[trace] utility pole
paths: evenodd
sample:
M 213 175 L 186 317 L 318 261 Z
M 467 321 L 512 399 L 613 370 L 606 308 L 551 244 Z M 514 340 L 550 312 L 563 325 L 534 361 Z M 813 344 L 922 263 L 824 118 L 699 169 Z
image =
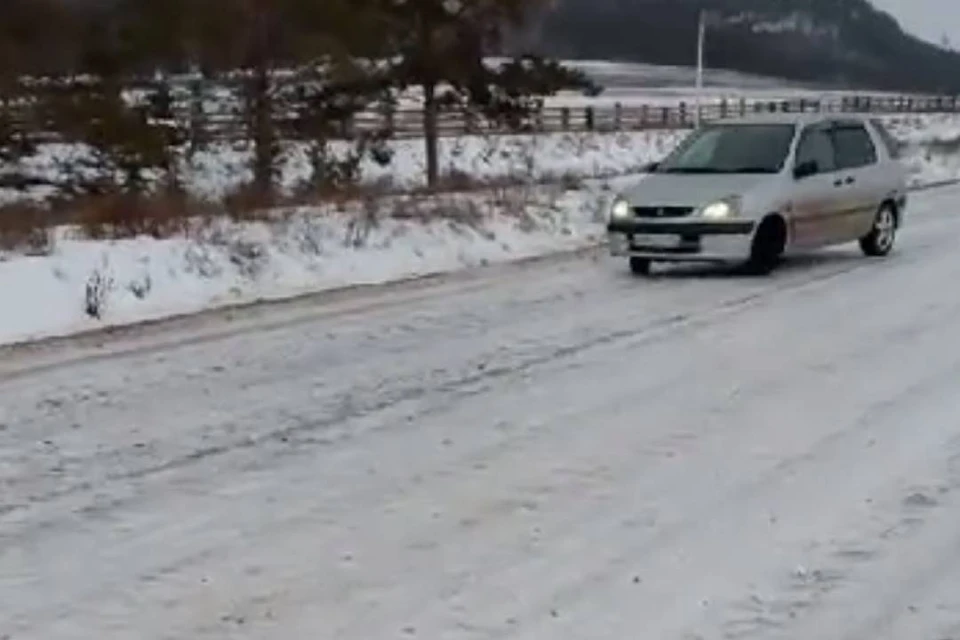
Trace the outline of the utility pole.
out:
M 707 20 L 707 10 L 701 9 L 699 16 L 697 50 L 696 89 L 695 97 L 696 101 L 695 126 L 699 128 L 701 120 L 701 113 L 702 109 L 701 100 L 703 85 L 704 52 Z

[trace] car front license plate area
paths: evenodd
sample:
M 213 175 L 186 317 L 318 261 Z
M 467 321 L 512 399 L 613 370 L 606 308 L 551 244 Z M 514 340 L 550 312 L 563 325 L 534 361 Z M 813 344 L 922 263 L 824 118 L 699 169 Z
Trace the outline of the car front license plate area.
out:
M 676 249 L 682 246 L 683 240 L 682 236 L 671 234 L 633 234 L 631 241 L 632 247 L 636 249 Z

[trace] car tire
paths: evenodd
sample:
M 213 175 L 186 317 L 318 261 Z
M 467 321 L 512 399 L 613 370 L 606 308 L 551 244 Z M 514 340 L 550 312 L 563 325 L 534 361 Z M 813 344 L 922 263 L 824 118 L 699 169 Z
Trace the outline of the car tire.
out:
M 897 221 L 895 211 L 891 205 L 885 203 L 877 210 L 870 232 L 859 240 L 860 247 L 865 255 L 869 257 L 883 257 L 890 253 L 895 243 L 897 231 Z
M 750 256 L 746 264 L 746 270 L 748 274 L 762 276 L 771 274 L 781 262 L 786 242 L 786 226 L 779 218 L 769 217 L 762 222 L 755 235 L 752 243 Z
M 630 269 L 633 274 L 639 276 L 646 276 L 650 274 L 652 265 L 651 260 L 646 258 L 632 257 L 629 260 Z

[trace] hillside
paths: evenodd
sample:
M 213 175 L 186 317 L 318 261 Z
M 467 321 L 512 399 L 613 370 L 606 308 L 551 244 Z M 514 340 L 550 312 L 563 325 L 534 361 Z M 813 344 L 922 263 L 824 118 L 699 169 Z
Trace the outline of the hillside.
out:
M 694 61 L 698 16 L 701 6 L 716 12 L 717 19 L 710 29 L 706 53 L 709 66 L 804 81 L 880 89 L 960 92 L 960 54 L 940 48 L 904 32 L 894 18 L 872 6 L 867 0 L 557 0 L 555 8 L 544 16 L 530 36 L 541 51 L 566 58 L 613 59 L 688 66 Z

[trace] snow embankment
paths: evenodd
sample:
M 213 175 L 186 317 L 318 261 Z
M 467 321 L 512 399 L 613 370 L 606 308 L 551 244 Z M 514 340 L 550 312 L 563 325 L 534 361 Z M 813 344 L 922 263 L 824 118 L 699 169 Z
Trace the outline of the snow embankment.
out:
M 350 207 L 315 206 L 277 212 L 270 222 L 242 223 L 223 220 L 205 226 L 182 238 L 97 241 L 83 239 L 70 229 L 55 229 L 44 255 L 0 254 L 0 287 L 7 301 L 0 317 L 0 344 L 183 314 L 262 299 L 277 299 L 351 285 L 378 283 L 538 255 L 589 245 L 602 237 L 604 212 L 611 194 L 627 184 L 638 167 L 667 153 L 683 133 L 651 131 L 602 135 L 563 135 L 444 139 L 442 165 L 446 174 L 460 174 L 476 181 L 510 178 L 528 182 L 528 186 L 490 187 L 466 194 L 382 198 Z M 960 176 L 960 161 L 940 150 L 944 141 L 960 139 L 960 120 L 943 116 L 888 118 L 896 135 L 906 143 L 905 162 L 912 168 L 914 184 Z M 225 194 L 245 179 L 246 150 L 223 151 L 199 156 L 187 178 L 193 192 L 213 197 Z M 424 169 L 419 141 L 394 142 L 390 166 L 364 165 L 364 181 L 418 186 Z M 283 183 L 289 187 L 306 176 L 306 163 L 293 152 L 282 174 Z
M 910 169 L 916 182 L 926 182 L 959 179 L 960 175 L 960 114 L 932 114 L 920 116 L 898 116 L 885 119 L 892 133 L 905 144 L 904 153 L 904 161 Z
M 0 318 L 0 345 L 196 312 L 207 309 L 355 285 L 379 283 L 536 256 L 597 243 L 602 232 L 605 208 L 622 179 L 611 181 L 588 181 L 575 190 L 559 186 L 516 187 L 459 195 L 393 198 L 340 210 L 329 207 L 305 207 L 277 213 L 275 221 L 238 224 L 224 219 L 204 226 L 187 237 L 101 241 L 78 239 L 72 229 L 56 229 L 49 254 L 40 256 L 0 255 L 0 288 L 7 302 Z

